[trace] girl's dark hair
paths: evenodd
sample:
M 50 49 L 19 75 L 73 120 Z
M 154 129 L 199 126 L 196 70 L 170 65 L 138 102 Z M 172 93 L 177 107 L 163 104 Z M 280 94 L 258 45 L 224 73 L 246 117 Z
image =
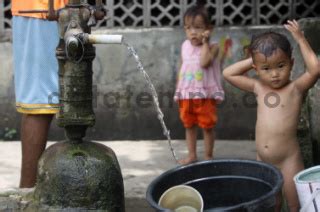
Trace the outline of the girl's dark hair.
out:
M 267 57 L 271 56 L 278 48 L 282 50 L 289 58 L 291 58 L 292 52 L 292 48 L 290 43 L 287 38 L 283 35 L 279 33 L 273 32 L 266 32 L 261 34 L 253 36 L 251 41 L 250 48 L 251 55 L 258 52 L 263 54 Z
M 206 25 L 207 26 L 211 25 L 210 15 L 205 7 L 206 1 L 204 0 L 198 0 L 196 5 L 192 6 L 186 10 L 186 11 L 183 18 L 184 22 L 186 17 L 190 17 L 194 18 L 199 15 L 200 16 L 202 17 Z

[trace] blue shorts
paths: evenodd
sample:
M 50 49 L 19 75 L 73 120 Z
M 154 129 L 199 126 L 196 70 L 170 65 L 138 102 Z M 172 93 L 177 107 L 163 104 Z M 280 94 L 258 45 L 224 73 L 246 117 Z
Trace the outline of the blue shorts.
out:
M 58 63 L 55 54 L 55 50 L 59 42 L 58 23 L 45 20 L 26 17 L 14 16 L 12 20 L 13 44 L 14 79 L 15 84 L 16 106 L 18 112 L 30 114 L 53 114 L 59 111 L 59 106 Z

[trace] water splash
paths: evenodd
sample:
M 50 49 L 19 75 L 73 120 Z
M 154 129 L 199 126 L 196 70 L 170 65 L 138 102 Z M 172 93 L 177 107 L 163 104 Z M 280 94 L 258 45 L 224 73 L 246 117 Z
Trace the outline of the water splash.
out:
M 137 67 L 144 77 L 151 91 L 152 96 L 153 98 L 153 102 L 157 112 L 159 121 L 160 121 L 163 131 L 163 133 L 166 137 L 167 138 L 171 153 L 178 164 L 178 159 L 176 154 L 173 148 L 170 135 L 170 131 L 168 130 L 163 118 L 164 118 L 163 112 L 161 111 L 160 107 L 157 93 L 155 88 L 149 76 L 145 70 L 139 57 L 133 46 L 132 46 L 124 41 L 121 43 L 126 46 L 129 52 L 134 58 L 137 64 Z

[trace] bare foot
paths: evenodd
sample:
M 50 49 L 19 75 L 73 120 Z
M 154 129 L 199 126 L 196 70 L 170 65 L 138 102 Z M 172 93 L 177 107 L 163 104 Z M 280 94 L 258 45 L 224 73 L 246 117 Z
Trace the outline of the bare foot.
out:
M 186 165 L 197 161 L 197 159 L 195 158 L 191 158 L 187 157 L 189 158 L 182 159 L 177 162 L 181 165 Z
M 211 157 L 204 157 L 204 160 L 213 160 L 214 159 L 212 155 Z

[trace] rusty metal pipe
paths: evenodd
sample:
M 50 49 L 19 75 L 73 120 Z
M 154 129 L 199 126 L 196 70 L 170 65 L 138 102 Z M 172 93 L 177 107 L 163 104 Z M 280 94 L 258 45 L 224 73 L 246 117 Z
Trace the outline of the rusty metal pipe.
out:
M 47 15 L 47 19 L 51 21 L 57 20 L 58 18 L 58 16 L 55 10 L 54 9 L 54 0 L 49 0 L 48 5 L 48 10 L 49 10 Z
M 49 0 L 48 5 L 49 15 L 52 14 L 56 13 L 54 11 L 54 0 Z
M 68 5 L 77 5 L 81 4 L 81 1 L 79 0 L 69 0 L 68 3 Z
M 102 1 L 103 0 L 96 0 L 95 3 L 97 8 L 101 8 L 103 6 Z

